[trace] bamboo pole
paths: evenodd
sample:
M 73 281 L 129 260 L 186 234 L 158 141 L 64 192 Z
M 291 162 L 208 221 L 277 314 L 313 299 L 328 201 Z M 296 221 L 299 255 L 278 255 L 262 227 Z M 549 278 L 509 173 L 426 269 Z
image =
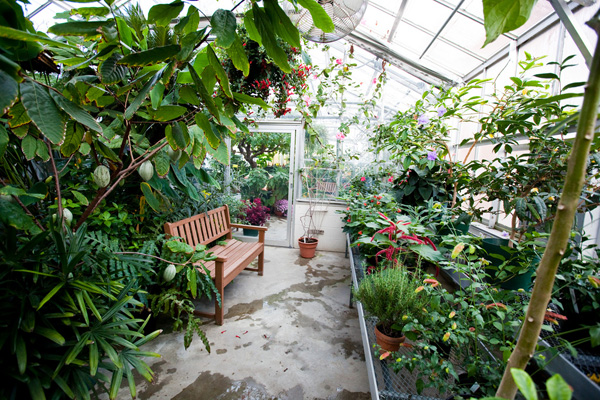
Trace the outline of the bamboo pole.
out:
M 496 393 L 497 398 L 514 399 L 517 392 L 517 388 L 510 372 L 512 368 L 524 369 L 534 353 L 538 340 L 547 306 L 551 297 L 555 277 L 559 263 L 565 252 L 570 234 L 585 178 L 588 157 L 594 136 L 594 132 L 600 101 L 600 38 L 596 45 L 577 128 L 577 133 L 569 159 L 567 173 L 556 216 L 547 245 L 538 269 L 532 294 L 523 325 L 517 344 L 509 359 L 500 384 Z M 600 10 L 587 24 L 600 34 Z

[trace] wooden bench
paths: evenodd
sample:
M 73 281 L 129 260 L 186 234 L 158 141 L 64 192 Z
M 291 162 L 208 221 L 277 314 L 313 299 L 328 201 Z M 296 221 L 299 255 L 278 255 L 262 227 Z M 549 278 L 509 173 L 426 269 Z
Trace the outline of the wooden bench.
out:
M 227 245 L 217 245 L 207 250 L 212 252 L 217 256 L 216 260 L 202 263 L 210 272 L 221 298 L 221 304 L 215 299 L 215 314 L 198 312 L 194 314 L 205 317 L 214 318 L 218 326 L 223 324 L 224 289 L 243 269 L 256 272 L 261 276 L 263 275 L 264 253 L 264 243 L 266 227 L 236 224 L 230 223 L 229 207 L 227 205 L 180 221 L 163 224 L 166 235 L 182 237 L 186 243 L 194 247 L 199 243 L 206 245 L 220 239 L 226 241 Z M 241 242 L 232 238 L 232 228 L 245 228 L 259 231 L 258 242 Z M 258 255 L 258 268 L 247 268 L 248 266 Z M 200 272 L 205 273 L 198 262 Z

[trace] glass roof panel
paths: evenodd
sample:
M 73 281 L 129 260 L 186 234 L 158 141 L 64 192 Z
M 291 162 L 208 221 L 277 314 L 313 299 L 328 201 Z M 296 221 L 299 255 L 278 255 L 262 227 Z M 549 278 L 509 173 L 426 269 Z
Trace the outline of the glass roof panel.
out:
M 379 0 L 369 0 L 369 6 L 376 6 L 381 9 L 395 15 L 399 10 L 400 4 L 401 6 L 401 1 Z
M 436 40 L 424 56 L 425 59 L 435 63 L 445 59 L 445 64 L 450 71 L 457 75 L 462 76 L 466 74 L 481 64 L 481 60 L 473 57 L 466 53 L 458 49 L 439 40 Z
M 375 7 L 368 6 L 364 16 L 361 21 L 360 26 L 363 31 L 372 35 L 380 39 L 387 39 L 392 28 L 395 18 L 391 15 L 385 12 L 382 12 Z
M 413 25 L 405 22 L 400 22 L 396 31 L 396 33 L 393 39 L 392 44 L 404 49 L 409 50 L 414 58 L 418 57 L 421 54 L 418 52 L 425 48 L 433 37 L 432 35 L 427 33 Z
M 419 25 L 432 32 L 437 33 L 451 14 L 451 9 L 444 6 L 433 0 L 421 0 L 417 1 L 409 1 L 406 8 L 403 18 L 411 21 Z

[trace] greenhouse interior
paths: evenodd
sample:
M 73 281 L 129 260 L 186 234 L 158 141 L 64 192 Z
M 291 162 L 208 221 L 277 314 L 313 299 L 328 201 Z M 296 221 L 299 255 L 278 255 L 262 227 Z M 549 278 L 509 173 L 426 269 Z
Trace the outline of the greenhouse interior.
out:
M 600 4 L 595 0 L 138 0 L 0 0 L 0 298 L 1 399 L 360 399 L 600 399 L 600 126 L 597 121 L 600 103 Z

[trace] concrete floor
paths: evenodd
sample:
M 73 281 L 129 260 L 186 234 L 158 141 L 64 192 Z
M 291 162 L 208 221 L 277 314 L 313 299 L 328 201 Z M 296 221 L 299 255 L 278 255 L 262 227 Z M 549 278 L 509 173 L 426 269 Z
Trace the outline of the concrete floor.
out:
M 267 247 L 265 251 L 265 273 L 262 278 L 253 273 L 244 271 L 225 289 L 225 321 L 222 327 L 208 321 L 203 327 L 211 345 L 210 355 L 204 348 L 200 339 L 195 337 L 191 347 L 185 350 L 183 344 L 183 333 L 164 333 L 142 348 L 161 354 L 163 358 L 147 360 L 156 374 L 156 381 L 151 384 L 140 378 L 138 392 L 139 399 L 192 399 L 196 400 L 255 399 L 298 399 L 359 400 L 370 399 L 369 388 L 356 309 L 348 308 L 350 277 L 349 262 L 342 253 L 317 252 L 317 256 L 310 260 L 300 258 L 298 249 Z M 197 309 L 212 309 L 211 302 L 202 302 Z M 128 391 L 124 386 L 120 394 L 121 399 L 129 398 Z

